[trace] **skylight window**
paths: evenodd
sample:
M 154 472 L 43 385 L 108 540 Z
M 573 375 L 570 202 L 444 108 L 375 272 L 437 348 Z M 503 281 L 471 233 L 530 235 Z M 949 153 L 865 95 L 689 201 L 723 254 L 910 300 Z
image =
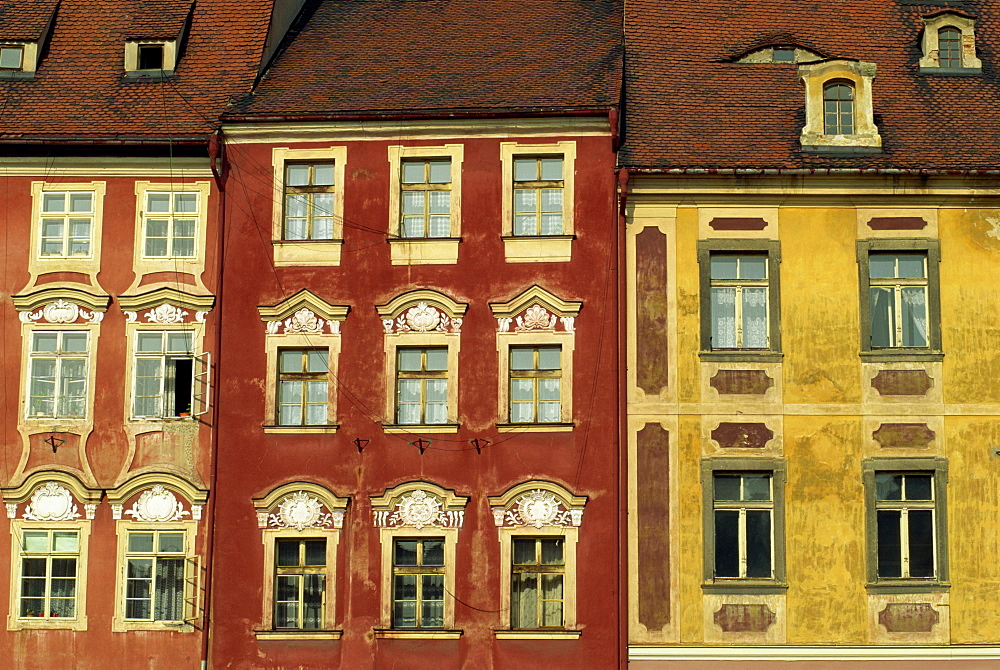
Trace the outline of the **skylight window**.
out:
M 23 67 L 24 48 L 21 46 L 10 45 L 0 46 L 0 69 L 5 70 L 21 70 Z

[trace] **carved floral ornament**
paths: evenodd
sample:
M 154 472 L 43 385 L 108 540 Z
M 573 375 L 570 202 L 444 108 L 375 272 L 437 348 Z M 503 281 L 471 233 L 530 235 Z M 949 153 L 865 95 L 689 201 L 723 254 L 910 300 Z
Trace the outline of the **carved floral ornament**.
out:
M 557 322 L 561 323 L 565 332 L 573 332 L 575 328 L 575 317 L 558 317 L 540 304 L 536 303 L 514 318 L 506 317 L 497 317 L 498 332 L 505 333 L 510 332 L 512 325 L 514 332 L 540 331 L 545 330 L 556 331 Z
M 100 323 L 104 317 L 104 312 L 86 310 L 75 303 L 59 299 L 33 312 L 29 310 L 19 312 L 19 318 L 21 322 L 26 323 L 34 322 L 44 319 L 47 323 L 60 324 L 70 324 L 75 323 L 81 318 L 90 323 Z
M 323 334 L 324 327 L 328 327 L 330 334 L 339 334 L 341 321 L 337 320 L 325 320 L 321 318 L 314 312 L 308 308 L 302 307 L 288 318 L 283 320 L 279 319 L 267 321 L 267 333 L 273 335 L 282 333 L 287 334 L 296 334 L 300 333 L 311 334 Z
M 373 511 L 373 519 L 375 527 L 412 527 L 418 529 L 428 527 L 461 528 L 464 522 L 464 509 L 446 509 L 441 499 L 431 492 L 419 489 L 401 496 L 387 509 L 377 509 Z
M 71 521 L 80 517 L 79 509 L 70 491 L 56 482 L 46 482 L 35 489 L 31 497 L 30 503 L 26 505 L 23 514 L 23 519 L 35 521 Z M 87 519 L 93 519 L 96 511 L 96 504 L 86 505 Z M 8 518 L 16 517 L 16 504 L 7 504 Z M 14 514 L 11 516 L 12 506 Z
M 566 527 L 578 527 L 582 524 L 583 508 L 570 508 L 552 492 L 539 489 L 534 489 L 517 497 L 507 507 L 493 507 L 494 522 L 498 526 L 528 526 L 539 528 L 547 526 Z
M 420 302 L 406 310 L 394 319 L 383 319 L 383 324 L 386 334 L 413 332 L 431 332 L 460 333 L 463 319 L 458 317 L 451 317 L 438 308 L 426 302 Z
M 147 323 L 164 324 L 169 324 L 184 323 L 189 313 L 181 308 L 169 303 L 162 303 L 144 314 L 143 315 Z M 138 321 L 139 312 L 134 311 L 123 311 L 126 317 L 126 321 L 131 323 Z M 194 317 L 196 322 L 200 323 L 204 323 L 208 312 L 206 311 L 195 311 Z
M 124 504 L 112 504 L 113 519 L 120 520 L 123 516 L 131 516 L 135 521 L 146 522 L 170 522 L 179 521 L 188 516 L 195 520 L 201 519 L 202 505 L 191 505 L 191 511 L 184 510 L 183 503 L 179 501 L 174 493 L 161 485 L 157 484 L 143 492 L 129 510 L 123 512 Z
M 276 507 L 270 511 L 258 512 L 258 527 L 263 528 L 294 528 L 299 531 L 309 528 L 343 528 L 344 510 L 329 511 L 318 498 L 304 491 L 298 491 L 283 497 Z

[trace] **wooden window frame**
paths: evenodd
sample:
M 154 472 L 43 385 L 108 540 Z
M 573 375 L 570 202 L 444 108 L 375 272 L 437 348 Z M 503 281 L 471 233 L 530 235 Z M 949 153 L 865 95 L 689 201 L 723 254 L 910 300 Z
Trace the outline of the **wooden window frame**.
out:
M 841 80 L 834 80 L 823 83 L 823 119 L 824 135 L 855 135 L 856 122 L 855 117 L 855 105 L 856 91 L 852 82 Z M 837 121 L 832 126 L 829 121 L 831 112 L 827 110 L 830 103 L 835 104 L 835 109 L 832 113 Z M 848 98 L 839 96 L 844 90 L 848 91 Z M 838 93 L 838 97 L 833 97 L 834 92 Z M 845 124 L 845 119 L 850 122 Z
M 391 627 L 395 630 L 413 630 L 442 629 L 444 625 L 444 602 L 448 596 L 443 590 L 441 603 L 442 611 L 442 624 L 433 626 L 423 624 L 422 604 L 426 601 L 423 597 L 423 582 L 422 577 L 426 575 L 441 575 L 444 583 L 447 572 L 447 567 L 445 551 L 446 541 L 445 537 L 421 537 L 395 536 L 392 540 L 392 576 L 390 597 L 392 602 L 391 621 Z M 396 578 L 403 575 L 414 575 L 418 577 L 416 581 L 416 597 L 415 601 L 417 626 L 401 626 L 397 620 L 395 612 L 397 603 L 401 601 L 396 597 L 395 588 Z M 396 545 L 401 542 L 416 542 L 418 546 L 416 565 L 399 565 L 396 561 Z M 425 542 L 440 542 L 442 546 L 442 563 L 438 565 L 424 565 L 424 546 Z
M 333 158 L 325 161 L 321 159 L 305 160 L 289 160 L 284 163 L 282 185 L 283 191 L 281 203 L 282 213 L 281 240 L 285 242 L 299 242 L 334 241 L 336 237 L 335 204 L 331 206 L 331 210 L 325 218 L 331 218 L 330 237 L 314 237 L 314 223 L 316 206 L 314 202 L 315 194 L 332 194 L 331 202 L 335 203 L 337 169 Z M 306 238 L 289 238 L 288 233 L 288 211 L 287 204 L 289 195 L 307 195 Z M 310 182 L 306 185 L 290 186 L 288 171 L 291 166 L 307 166 Z M 315 168 L 320 165 L 329 165 L 333 175 L 332 183 L 328 185 L 314 185 Z
M 567 546 L 565 537 L 549 536 L 536 536 L 522 535 L 511 538 L 510 622 L 511 630 L 561 630 L 565 628 L 566 593 L 566 554 Z M 519 599 L 515 592 L 515 575 L 525 573 L 537 574 L 535 606 L 536 612 L 536 621 L 543 620 L 544 603 L 553 601 L 542 597 L 541 581 L 544 574 L 559 574 L 562 578 L 562 596 L 559 600 L 560 623 L 556 626 L 539 626 L 533 627 L 515 626 L 515 619 L 518 609 L 515 604 Z M 556 540 L 562 541 L 562 562 L 558 564 L 543 564 L 541 558 L 543 541 Z M 535 545 L 535 564 L 518 564 L 514 562 L 515 551 L 514 547 L 517 542 L 532 541 Z
M 561 344 L 548 344 L 526 343 L 524 344 L 511 344 L 508 349 L 508 413 L 512 424 L 545 425 L 562 423 L 563 415 L 562 409 L 563 399 L 563 353 Z M 559 418 L 555 421 L 541 421 L 539 407 L 539 383 L 540 379 L 559 379 Z M 514 421 L 514 381 L 528 379 L 533 380 L 533 391 L 532 395 L 533 411 L 533 421 Z M 559 367 L 554 369 L 539 369 L 539 353 L 540 349 L 554 349 L 558 351 L 560 362 Z M 513 360 L 515 350 L 532 350 L 534 366 L 530 369 L 515 369 Z
M 321 347 L 278 347 L 277 352 L 277 361 L 276 366 L 277 386 L 275 390 L 274 416 L 275 426 L 286 427 L 300 426 L 304 427 L 325 426 L 329 425 L 329 417 L 330 405 L 329 400 L 330 366 L 329 358 L 331 350 Z M 287 382 L 300 382 L 301 397 L 299 405 L 301 410 L 301 423 L 282 423 L 281 418 L 281 406 L 292 403 L 282 403 L 282 385 Z M 326 410 L 324 422 L 317 424 L 307 422 L 307 409 L 309 405 L 318 403 L 308 403 L 307 383 L 321 380 L 326 386 L 325 400 L 323 404 Z M 281 360 L 284 354 L 296 352 L 302 355 L 303 371 L 295 373 L 281 371 Z M 305 369 L 308 365 L 308 352 L 320 351 L 325 353 L 327 358 L 327 366 L 325 370 L 318 372 L 310 372 Z

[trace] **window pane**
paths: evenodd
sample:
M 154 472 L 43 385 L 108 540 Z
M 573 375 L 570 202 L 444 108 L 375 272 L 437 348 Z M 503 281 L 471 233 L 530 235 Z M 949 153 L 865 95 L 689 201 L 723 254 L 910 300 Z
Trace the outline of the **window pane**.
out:
M 534 349 L 530 348 L 511 348 L 511 368 L 517 370 L 527 370 L 534 369 Z
M 63 333 L 62 351 L 67 352 L 71 352 L 75 353 L 80 352 L 85 352 L 87 349 L 87 333 Z
M 182 353 L 188 353 L 193 350 L 191 333 L 183 333 L 171 332 L 167 334 L 167 349 L 169 352 Z
M 145 353 L 158 353 L 162 351 L 163 343 L 163 333 L 144 333 L 140 332 L 137 337 L 137 351 Z
M 403 371 L 421 371 L 422 350 L 416 349 L 399 349 L 399 369 Z
M 150 532 L 130 532 L 128 535 L 128 551 L 131 553 L 152 553 L 154 544 L 153 543 L 154 534 Z
M 279 371 L 286 373 L 301 373 L 303 370 L 303 359 L 302 352 L 298 350 L 282 350 L 279 355 Z
M 922 347 L 927 346 L 927 320 L 926 287 L 905 287 L 901 289 L 902 347 Z
M 334 164 L 318 164 L 314 166 L 314 171 L 313 184 L 319 186 L 329 186 L 334 184 Z
M 451 165 L 450 161 L 430 161 L 430 183 L 451 183 Z
M 413 540 L 396 540 L 394 546 L 394 565 L 409 566 L 417 565 L 417 541 Z
M 280 567 L 294 567 L 299 565 L 299 542 L 296 540 L 278 540 L 276 544 L 276 564 Z
M 404 575 L 396 575 L 394 581 L 394 599 L 399 600 L 415 600 L 417 592 L 417 575 L 412 575 L 406 574 Z
M 534 158 L 526 158 L 524 159 L 514 159 L 514 181 L 537 181 L 537 160 Z
M 922 254 L 901 254 L 897 256 L 898 262 L 898 276 L 901 278 L 926 278 L 925 266 L 926 256 Z
M 512 545 L 512 559 L 514 565 L 531 565 L 536 564 L 536 540 L 532 539 L 514 539 Z
M 747 578 L 768 578 L 772 577 L 771 554 L 771 510 L 750 510 L 746 512 Z
M 900 532 L 901 512 L 894 510 L 878 510 L 877 515 L 877 537 L 878 541 L 877 560 L 877 572 L 879 577 L 890 578 L 897 578 L 902 576 L 901 559 L 901 539 Z
M 402 194 L 402 206 L 404 215 L 423 215 L 424 209 L 427 193 L 420 191 L 407 191 Z
M 909 563 L 910 577 L 917 578 L 934 577 L 934 543 L 933 510 L 916 510 L 910 509 L 908 515 Z
M 54 352 L 58 351 L 58 334 L 54 333 L 45 333 L 40 332 L 34 333 L 33 342 L 33 352 Z
M 412 600 L 407 601 L 397 601 L 394 606 L 394 612 L 393 623 L 394 627 L 403 628 L 411 628 L 417 626 L 416 615 L 416 607 L 417 603 Z
M 304 186 L 309 184 L 309 166 L 306 164 L 288 164 L 286 167 L 286 185 L 291 186 Z
M 745 256 L 739 257 L 740 273 L 740 279 L 765 279 L 767 276 L 767 257 L 760 255 L 755 256 Z
M 716 510 L 714 514 L 715 518 L 715 576 L 720 577 L 739 577 L 739 511 Z
M 743 500 L 752 501 L 759 501 L 770 500 L 770 487 L 771 475 L 767 474 L 754 474 L 750 475 L 743 475 L 744 495 Z
M 902 491 L 903 475 L 888 473 L 877 473 L 875 476 L 876 490 L 876 500 L 883 501 L 902 500 Z
M 885 254 L 869 254 L 870 278 L 894 278 L 896 275 L 896 256 Z
M 325 575 L 319 574 L 309 574 L 304 576 L 303 599 L 303 616 L 302 627 L 306 629 L 319 629 L 322 625 L 322 607 Z
M 447 380 L 426 380 L 425 395 L 427 402 L 442 402 L 447 400 Z
M 907 500 L 932 500 L 932 475 L 905 475 L 905 491 Z
M 44 552 L 49 550 L 49 536 L 47 532 L 24 531 L 22 542 L 23 551 L 32 552 Z
M 561 368 L 560 359 L 561 349 L 558 347 L 544 347 L 538 349 L 538 357 L 539 361 L 538 368 L 544 370 L 556 370 Z
M 166 193 L 149 193 L 147 196 L 147 212 L 164 213 L 169 212 L 170 208 L 170 195 Z
M 895 338 L 895 306 L 893 296 L 893 290 L 888 288 L 870 287 L 871 326 L 871 344 L 872 348 L 894 346 Z
M 402 181 L 407 184 L 414 183 L 424 183 L 424 168 L 425 164 L 421 161 L 405 161 L 402 165 Z
M 311 540 L 305 541 L 305 565 L 312 566 L 322 566 L 326 565 L 326 540 Z
M 532 379 L 513 379 L 511 385 L 511 396 L 513 401 L 520 402 L 533 401 L 534 397 L 534 384 Z
M 78 536 L 77 532 L 65 532 L 57 531 L 53 533 L 53 551 L 77 551 L 79 547 Z
M 441 540 L 423 540 L 423 551 L 422 564 L 428 566 L 439 566 L 444 565 L 444 542 Z
M 733 348 L 737 347 L 736 332 L 736 288 L 711 288 L 711 306 L 712 348 Z
M 174 209 L 175 213 L 193 213 L 197 211 L 197 204 L 198 196 L 194 193 L 179 193 L 174 195 Z
M 511 606 L 512 628 L 537 628 L 537 614 L 539 596 L 537 589 L 537 575 L 533 573 L 520 573 L 512 576 L 512 599 Z
M 65 194 L 59 193 L 44 193 L 42 199 L 42 211 L 48 213 L 62 213 L 66 211 L 65 204 Z
M 154 595 L 154 604 L 153 615 L 155 620 L 168 621 L 177 621 L 182 619 L 183 609 L 184 561 L 179 558 L 158 558 L 156 565 L 156 585 Z
M 441 348 L 437 349 L 427 349 L 427 361 L 426 370 L 431 371 L 442 371 L 447 370 L 447 349 Z
M 562 180 L 562 170 L 563 161 L 562 157 L 541 158 L 541 179 L 544 181 L 553 181 Z
M 737 268 L 738 262 L 736 256 L 723 256 L 713 255 L 710 260 L 711 268 L 711 279 L 737 279 Z
M 742 348 L 767 348 L 768 336 L 767 288 L 744 288 L 742 292 L 743 302 L 742 308 L 743 328 L 743 335 Z
M 736 501 L 741 499 L 740 491 L 741 475 L 714 475 L 714 500 L 719 501 Z
M 158 537 L 159 552 L 170 553 L 180 553 L 184 551 L 184 537 L 183 533 L 174 533 L 160 533 Z
M 563 565 L 564 557 L 563 553 L 564 541 L 561 537 L 556 539 L 545 539 L 540 541 L 541 547 L 541 563 L 544 565 Z
M 76 213 L 88 213 L 93 211 L 93 193 L 70 193 L 70 211 Z

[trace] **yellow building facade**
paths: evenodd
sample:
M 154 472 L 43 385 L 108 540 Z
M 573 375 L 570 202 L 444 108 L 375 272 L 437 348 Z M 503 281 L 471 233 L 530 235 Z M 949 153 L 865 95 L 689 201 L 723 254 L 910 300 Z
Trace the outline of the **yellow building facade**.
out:
M 627 329 L 628 597 L 629 658 L 636 668 L 675 662 L 770 661 L 938 663 L 943 660 L 1000 663 L 1000 651 L 986 647 L 1000 639 L 994 608 L 1000 588 L 998 474 L 1000 470 L 1000 283 L 1000 185 L 992 178 L 969 176 L 801 172 L 778 174 L 632 174 L 624 190 Z

